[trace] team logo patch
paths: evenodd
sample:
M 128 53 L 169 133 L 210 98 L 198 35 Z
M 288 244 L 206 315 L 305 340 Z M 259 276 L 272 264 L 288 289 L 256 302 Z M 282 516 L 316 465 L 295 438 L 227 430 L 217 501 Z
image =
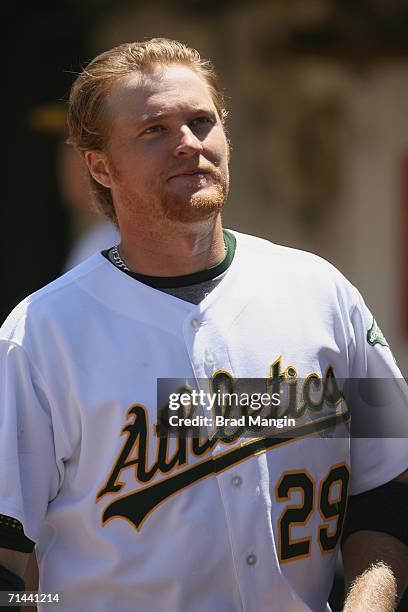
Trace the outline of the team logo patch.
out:
M 372 346 L 379 344 L 382 346 L 389 347 L 389 345 L 380 328 L 373 317 L 373 322 L 371 327 L 367 333 L 367 339 L 368 343 Z

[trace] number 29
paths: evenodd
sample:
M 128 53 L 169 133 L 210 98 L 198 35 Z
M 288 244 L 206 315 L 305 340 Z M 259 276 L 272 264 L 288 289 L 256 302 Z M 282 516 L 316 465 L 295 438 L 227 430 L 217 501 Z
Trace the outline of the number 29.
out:
M 314 479 L 304 470 L 284 472 L 277 483 L 275 490 L 276 502 L 289 501 L 295 491 L 301 492 L 301 502 L 297 504 L 290 504 L 285 507 L 278 520 L 279 558 L 281 563 L 295 560 L 310 555 L 312 537 L 310 536 L 294 540 L 291 536 L 291 529 L 295 526 L 306 525 L 309 521 L 314 510 L 316 487 Z M 316 537 L 322 553 L 332 552 L 336 547 L 341 534 L 347 503 L 349 476 L 349 471 L 346 464 L 339 464 L 332 467 L 326 476 L 320 483 L 318 494 L 318 510 L 323 522 L 318 527 Z M 338 485 L 338 494 L 333 500 L 332 495 L 334 485 Z M 335 527 L 331 529 L 328 520 L 335 519 Z

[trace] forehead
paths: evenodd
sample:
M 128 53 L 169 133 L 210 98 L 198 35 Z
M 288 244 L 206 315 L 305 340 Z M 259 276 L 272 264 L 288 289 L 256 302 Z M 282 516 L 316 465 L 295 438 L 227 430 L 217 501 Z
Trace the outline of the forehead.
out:
M 178 65 L 174 66 L 158 67 L 151 73 L 144 73 L 136 72 L 122 79 L 115 84 L 108 95 L 106 102 L 106 109 L 109 117 L 115 123 L 132 124 L 136 121 L 144 121 L 155 114 L 179 112 L 186 110 L 205 110 L 214 111 L 215 109 L 210 90 L 204 78 L 199 75 L 188 67 Z

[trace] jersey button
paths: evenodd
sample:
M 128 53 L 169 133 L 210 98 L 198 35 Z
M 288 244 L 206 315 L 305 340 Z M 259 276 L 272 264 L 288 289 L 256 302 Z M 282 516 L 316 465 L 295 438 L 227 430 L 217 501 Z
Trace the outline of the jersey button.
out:
M 247 564 L 251 566 L 255 565 L 257 560 L 256 555 L 254 554 L 249 554 L 246 559 Z
M 199 319 L 195 318 L 194 317 L 191 321 L 191 324 L 193 328 L 197 330 L 200 327 L 201 323 Z
M 242 478 L 239 476 L 234 476 L 231 481 L 233 485 L 233 486 L 238 487 L 242 484 Z
M 215 362 L 214 356 L 210 353 L 206 353 L 205 358 L 205 363 L 208 365 L 213 365 Z

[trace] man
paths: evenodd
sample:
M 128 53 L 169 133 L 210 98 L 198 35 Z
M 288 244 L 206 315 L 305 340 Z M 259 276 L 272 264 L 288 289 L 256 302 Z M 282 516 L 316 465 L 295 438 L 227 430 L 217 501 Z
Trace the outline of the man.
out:
M 348 413 L 337 390 L 336 379 L 401 376 L 382 335 L 356 289 L 321 258 L 222 229 L 220 213 L 229 190 L 229 146 L 224 128 L 225 108 L 213 68 L 194 51 L 175 41 L 157 39 L 122 45 L 97 57 L 78 77 L 71 91 L 69 114 L 70 141 L 83 153 L 102 210 L 120 227 L 121 245 L 91 258 L 19 305 L 2 327 L 1 339 L 0 513 L 14 521 L 19 537 L 3 537 L 1 555 L 3 588 L 19 587 L 27 555 L 35 541 L 40 570 L 40 592 L 60 592 L 64 611 L 158 610 L 175 611 L 240 610 L 292 612 L 326 609 L 349 491 L 357 503 L 347 522 L 344 558 L 348 580 L 363 575 L 354 587 L 347 609 L 391 610 L 406 581 L 406 530 L 398 513 L 406 498 L 403 475 L 408 465 L 408 450 L 404 439 L 348 439 Z M 158 430 L 156 379 L 211 381 L 210 390 L 231 389 L 242 379 L 264 379 L 277 394 L 298 419 L 295 434 L 271 436 L 254 427 L 210 430 L 200 425 L 190 437 Z M 364 519 L 366 504 L 374 510 Z

